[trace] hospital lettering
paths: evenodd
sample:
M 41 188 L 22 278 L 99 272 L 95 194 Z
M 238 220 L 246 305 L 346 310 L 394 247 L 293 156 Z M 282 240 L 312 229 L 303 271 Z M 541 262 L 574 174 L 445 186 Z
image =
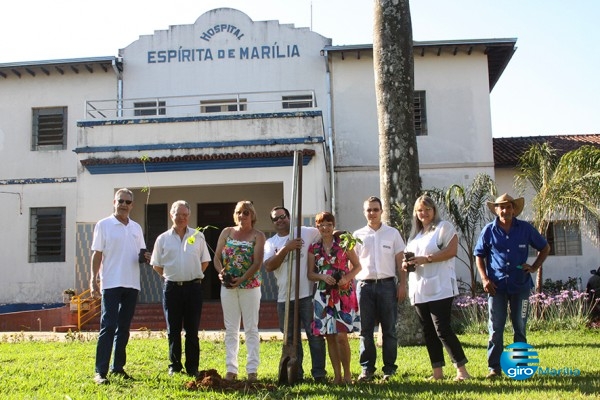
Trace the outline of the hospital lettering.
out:
M 279 59 L 300 57 L 300 53 L 299 46 L 295 44 L 285 45 L 279 45 L 276 43 L 272 45 L 267 45 L 247 47 L 221 49 L 201 48 L 185 48 L 150 51 L 147 52 L 147 64 L 162 63 L 180 63 L 210 61 L 217 59 L 235 59 L 246 60 Z
M 223 32 L 232 33 L 230 34 L 234 35 L 239 41 L 244 35 L 236 26 L 228 24 L 219 24 L 210 28 L 201 34 L 200 38 L 206 41 L 210 41 L 211 38 L 218 33 Z

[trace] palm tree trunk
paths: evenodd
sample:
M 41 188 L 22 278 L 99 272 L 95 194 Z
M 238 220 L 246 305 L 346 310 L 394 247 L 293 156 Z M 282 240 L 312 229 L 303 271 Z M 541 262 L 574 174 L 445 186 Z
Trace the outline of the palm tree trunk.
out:
M 384 214 L 383 218 L 390 225 L 395 226 L 391 223 L 397 216 L 392 205 L 397 204 L 404 205 L 408 211 L 405 223 L 400 225 L 410 227 L 410 218 L 414 201 L 419 196 L 421 188 L 416 137 L 414 127 L 414 111 L 413 107 L 414 85 L 414 68 L 412 30 L 409 1 L 379 0 L 375 2 L 374 23 L 374 43 L 373 47 L 379 134 L 380 184 Z M 399 344 L 423 343 L 423 339 L 416 327 L 420 328 L 417 316 L 412 307 L 406 304 L 399 304 L 399 320 L 398 338 Z M 403 237 L 407 237 L 407 232 L 403 232 Z

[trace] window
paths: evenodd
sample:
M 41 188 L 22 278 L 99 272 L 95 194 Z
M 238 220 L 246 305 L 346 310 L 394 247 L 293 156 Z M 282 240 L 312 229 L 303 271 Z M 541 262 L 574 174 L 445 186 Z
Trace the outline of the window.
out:
M 145 240 L 148 251 L 152 251 L 157 237 L 162 233 L 169 229 L 169 211 L 168 204 L 165 203 L 161 204 L 146 204 L 145 233 Z
M 282 103 L 283 109 L 307 108 L 313 108 L 313 95 L 298 95 L 296 96 L 282 96 Z
M 427 136 L 427 125 L 426 104 L 426 100 L 425 91 L 415 91 L 413 96 L 414 116 L 414 124 L 415 132 L 416 136 Z
M 204 113 L 233 112 L 242 111 L 246 111 L 246 107 L 247 99 L 222 99 L 224 100 L 219 100 L 201 101 L 201 112 Z
M 54 207 L 50 208 L 31 208 L 30 213 L 30 231 L 29 262 L 65 262 L 65 229 L 66 225 L 65 218 L 66 209 L 63 207 Z
M 67 107 L 53 107 L 51 108 L 34 108 L 32 111 L 32 119 L 33 123 L 32 132 L 32 150 L 59 150 L 66 149 L 67 127 Z
M 145 116 L 162 115 L 166 115 L 166 101 L 147 101 L 145 102 L 134 102 L 134 116 Z
M 555 222 L 551 222 L 548 230 L 547 239 L 551 247 L 551 253 L 549 254 L 563 256 L 578 255 L 582 255 L 581 240 L 579 221 L 557 221 Z
M 580 226 L 578 221 L 555 221 L 550 223 L 546 232 L 546 238 L 551 248 L 550 255 L 567 256 L 582 255 L 582 250 Z M 532 257 L 537 255 L 537 250 L 530 248 L 529 252 L 529 256 Z

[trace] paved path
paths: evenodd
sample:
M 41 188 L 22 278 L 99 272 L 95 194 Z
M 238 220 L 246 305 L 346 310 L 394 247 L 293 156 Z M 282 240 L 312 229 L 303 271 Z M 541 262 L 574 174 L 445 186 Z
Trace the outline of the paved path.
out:
M 45 331 L 24 331 L 22 332 L 0 332 L 0 341 L 32 340 L 63 341 L 74 335 L 82 335 L 83 337 L 96 338 L 99 332 L 82 332 L 64 333 Z M 131 338 L 166 338 L 166 331 L 131 330 Z M 225 330 L 217 331 L 199 331 L 200 340 L 224 340 Z M 283 334 L 277 330 L 261 330 L 260 333 L 261 340 L 282 340 Z M 242 338 L 244 333 L 240 332 Z
M 83 337 L 84 338 L 97 339 L 98 331 L 90 332 L 82 332 L 64 333 L 45 331 L 23 331 L 21 332 L 0 332 L 0 342 L 10 342 L 26 340 L 40 341 L 44 340 L 49 341 L 64 341 L 71 337 L 71 340 Z M 166 338 L 166 331 L 131 330 L 131 338 Z M 217 331 L 199 331 L 200 340 L 224 340 L 225 330 Z M 259 330 L 261 340 L 265 341 L 282 340 L 283 334 L 278 330 Z M 359 337 L 359 333 L 348 334 L 350 338 Z M 302 339 L 306 341 L 306 335 L 302 331 Z M 244 338 L 244 333 L 240 331 L 240 336 Z

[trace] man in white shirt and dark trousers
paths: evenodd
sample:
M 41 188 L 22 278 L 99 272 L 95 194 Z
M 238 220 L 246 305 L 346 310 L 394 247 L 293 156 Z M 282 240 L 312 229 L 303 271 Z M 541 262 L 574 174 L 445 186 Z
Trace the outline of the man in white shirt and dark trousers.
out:
M 100 329 L 96 351 L 94 382 L 100 385 L 109 383 L 107 377 L 112 352 L 114 347 L 114 355 L 112 365 L 110 365 L 111 373 L 124 379 L 132 379 L 124 370 L 126 359 L 126 348 L 129 339 L 131 322 L 134 314 L 140 287 L 140 265 L 138 261 L 140 251 L 146 247 L 141 226 L 128 216 L 133 208 L 133 194 L 129 189 L 123 188 L 116 191 L 113 202 L 114 214 L 99 221 L 95 226 L 91 248 L 92 252 L 91 265 L 90 293 L 93 298 L 102 295 Z
M 366 226 L 354 232 L 354 236 L 364 242 L 356 244 L 355 251 L 359 257 L 362 270 L 356 275 L 357 285 L 357 292 L 361 321 L 359 358 L 362 369 L 358 382 L 372 381 L 376 368 L 377 352 L 374 337 L 374 328 L 381 323 L 382 337 L 383 380 L 388 380 L 397 370 L 396 360 L 397 356 L 397 339 L 396 326 L 398 310 L 398 301 L 404 300 L 406 296 L 406 272 L 402 270 L 403 252 L 405 248 L 405 244 L 398 230 L 381 222 L 382 204 L 379 198 L 372 196 L 364 201 L 363 208 L 367 222 Z
M 185 329 L 185 370 L 188 375 L 195 377 L 198 373 L 200 349 L 198 333 L 203 303 L 201 282 L 204 277 L 204 272 L 210 261 L 210 256 L 204 235 L 200 232 L 187 226 L 191 210 L 189 204 L 182 200 L 177 200 L 171 207 L 170 214 L 173 224 L 172 228 L 158 236 L 152 253 L 151 262 L 155 271 L 164 278 L 163 295 L 163 306 L 167 327 L 170 365 L 168 371 L 170 375 L 183 371 L 181 330 Z
M 314 284 L 307 279 L 307 254 L 309 245 L 319 238 L 319 229 L 308 227 L 301 227 L 301 238 L 289 240 L 290 228 L 290 214 L 286 208 L 279 206 L 271 210 L 270 215 L 277 234 L 266 240 L 264 252 L 264 264 L 267 272 L 273 272 L 277 280 L 278 290 L 277 306 L 280 330 L 284 333 L 284 322 L 285 306 L 288 284 L 287 257 L 289 253 L 301 249 L 300 277 L 299 286 L 299 316 L 298 337 L 300 337 L 300 327 L 303 327 L 308 339 L 312 365 L 311 374 L 316 382 L 324 382 L 326 373 L 325 368 L 325 341 L 323 337 L 313 335 L 311 327 L 313 319 L 313 298 Z M 302 367 L 303 355 L 302 345 L 299 343 L 297 355 L 298 361 L 298 380 L 303 380 L 303 371 Z M 293 315 L 295 299 L 295 275 L 293 273 L 290 297 L 290 315 Z M 293 336 L 293 318 L 289 318 L 288 325 L 288 340 L 291 344 Z

